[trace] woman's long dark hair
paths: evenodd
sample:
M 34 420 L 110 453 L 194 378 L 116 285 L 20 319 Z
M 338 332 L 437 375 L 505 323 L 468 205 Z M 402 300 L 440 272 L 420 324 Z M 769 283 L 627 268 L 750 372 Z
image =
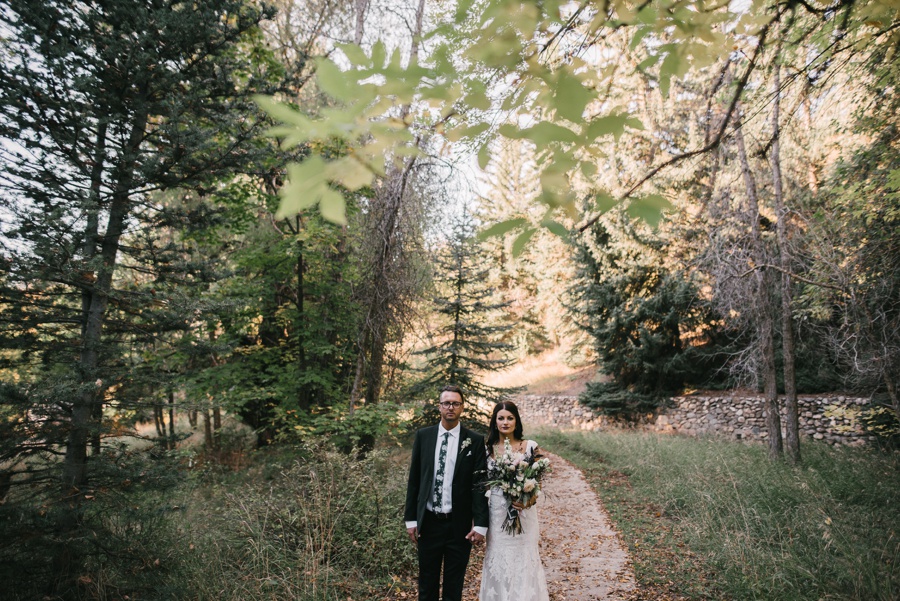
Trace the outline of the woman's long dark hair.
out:
M 497 415 L 500 410 L 506 410 L 513 414 L 516 421 L 513 436 L 516 439 L 523 440 L 523 428 L 522 423 L 517 406 L 512 401 L 499 401 L 494 407 L 489 427 L 489 434 L 486 443 L 488 449 L 488 453 L 492 455 L 494 446 L 500 440 L 500 434 L 497 425 Z

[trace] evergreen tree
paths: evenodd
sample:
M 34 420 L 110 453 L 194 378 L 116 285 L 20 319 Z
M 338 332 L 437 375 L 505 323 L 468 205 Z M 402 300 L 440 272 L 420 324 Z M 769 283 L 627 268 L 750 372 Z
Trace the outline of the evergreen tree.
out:
M 215 257 L 193 254 L 191 241 L 170 232 L 207 229 L 216 219 L 214 204 L 226 181 L 247 170 L 267 145 L 258 142 L 261 126 L 252 94 L 269 91 L 279 70 L 261 44 L 258 25 L 271 12 L 245 0 L 211 0 L 200 3 L 122 0 L 79 2 L 11 0 L 0 12 L 4 36 L 4 59 L 0 68 L 0 211 L 3 215 L 2 254 L 9 271 L 3 283 L 2 345 L 18 378 L 0 400 L 18 419 L 4 422 L 3 464 L 18 472 L 29 454 L 62 452 L 62 462 L 49 462 L 43 474 L 53 474 L 65 502 L 53 505 L 59 512 L 54 578 L 35 578 L 63 591 L 86 550 L 76 531 L 84 518 L 83 503 L 104 481 L 100 441 L 105 431 L 103 405 L 124 402 L 139 345 L 157 345 L 157 354 L 199 319 L 197 309 L 179 289 L 178 282 L 208 283 L 209 270 L 201 265 Z M 169 191 L 180 190 L 181 200 L 173 203 Z
M 613 378 L 611 383 L 591 383 L 581 402 L 610 414 L 629 415 L 644 412 L 658 405 L 664 396 L 678 390 L 687 382 L 700 382 L 711 369 L 709 348 L 714 332 L 709 308 L 700 298 L 696 287 L 685 274 L 667 269 L 663 257 L 667 243 L 643 225 L 630 222 L 620 212 L 594 225 L 590 236 L 576 246 L 580 270 L 579 277 L 569 291 L 575 312 L 582 317 L 582 326 L 593 338 L 601 372 Z
M 505 356 L 513 346 L 500 339 L 514 329 L 512 325 L 499 323 L 500 313 L 509 303 L 491 301 L 495 291 L 488 283 L 489 268 L 485 265 L 483 249 L 475 236 L 474 224 L 471 215 L 467 213 L 452 219 L 446 244 L 437 255 L 435 262 L 435 280 L 437 296 L 433 299 L 434 309 L 440 324 L 430 334 L 432 345 L 418 352 L 427 357 L 426 376 L 411 386 L 411 394 L 416 398 L 429 398 L 422 417 L 429 423 L 435 423 L 439 416 L 436 404 L 439 390 L 445 385 L 458 385 L 464 390 L 469 401 L 469 408 L 464 415 L 468 422 L 483 428 L 482 414 L 475 410 L 475 401 L 497 402 L 517 390 L 490 386 L 481 381 L 484 373 L 505 368 L 513 364 L 514 360 Z

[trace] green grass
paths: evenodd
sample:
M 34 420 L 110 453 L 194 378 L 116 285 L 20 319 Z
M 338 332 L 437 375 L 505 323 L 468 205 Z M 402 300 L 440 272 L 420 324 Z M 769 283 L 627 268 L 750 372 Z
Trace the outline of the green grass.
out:
M 544 432 L 539 438 L 543 446 L 580 466 L 600 496 L 634 558 L 635 572 L 642 589 L 638 598 L 724 599 L 777 601 L 857 599 L 863 601 L 886 601 L 900 598 L 900 453 L 887 455 L 869 450 L 835 448 L 805 442 L 803 466 L 795 467 L 767 460 L 765 447 L 718 440 L 623 432 L 595 433 Z

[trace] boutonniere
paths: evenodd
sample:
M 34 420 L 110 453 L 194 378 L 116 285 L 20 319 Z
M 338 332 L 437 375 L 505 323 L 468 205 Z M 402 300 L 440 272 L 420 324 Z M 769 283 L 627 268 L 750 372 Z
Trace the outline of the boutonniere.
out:
M 471 445 L 471 438 L 467 438 L 462 441 L 462 443 L 460 449 L 461 451 L 466 449 L 467 447 Z

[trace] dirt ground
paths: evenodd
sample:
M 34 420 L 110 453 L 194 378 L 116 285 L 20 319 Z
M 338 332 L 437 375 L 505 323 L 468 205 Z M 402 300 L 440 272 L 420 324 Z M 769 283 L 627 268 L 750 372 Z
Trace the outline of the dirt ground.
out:
M 599 501 L 580 471 L 560 457 L 547 453 L 547 457 L 551 460 L 553 471 L 544 481 L 544 495 L 539 502 L 541 529 L 541 550 L 551 601 L 617 601 L 627 599 L 628 593 L 634 589 L 634 576 L 630 560 Z M 483 544 L 474 551 L 467 575 L 464 601 L 476 601 L 484 549 Z

